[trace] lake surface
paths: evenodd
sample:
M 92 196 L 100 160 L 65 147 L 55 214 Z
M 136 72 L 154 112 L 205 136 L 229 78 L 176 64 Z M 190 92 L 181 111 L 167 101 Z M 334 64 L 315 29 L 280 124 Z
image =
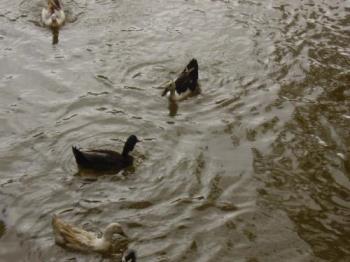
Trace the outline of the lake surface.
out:
M 86 255 L 67 251 L 55 245 L 51 225 L 52 214 L 58 214 L 68 221 L 98 233 L 110 222 L 120 222 L 132 240 L 130 247 L 137 250 L 140 261 L 258 262 L 303 261 L 350 261 L 350 2 L 343 0 L 268 0 L 264 1 L 154 0 L 127 1 L 123 0 L 65 1 L 68 22 L 60 32 L 58 44 L 53 45 L 50 30 L 37 26 L 45 0 L 1 0 L 0 5 L 0 120 L 0 261 L 110 261 L 98 255 Z M 78 171 L 71 151 L 72 144 L 86 148 L 103 148 L 120 150 L 130 133 L 145 139 L 132 153 L 136 160 L 133 168 L 115 175 L 92 179 L 75 175 Z M 201 94 L 178 104 L 176 116 L 170 116 L 168 100 L 161 96 L 161 84 L 175 77 L 193 56 L 199 61 Z

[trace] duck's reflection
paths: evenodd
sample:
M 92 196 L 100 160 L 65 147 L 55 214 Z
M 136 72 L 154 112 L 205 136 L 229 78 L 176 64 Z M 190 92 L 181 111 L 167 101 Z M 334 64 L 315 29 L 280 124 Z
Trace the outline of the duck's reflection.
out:
M 6 231 L 6 227 L 4 222 L 1 220 L 0 221 L 0 238 L 4 235 Z
M 176 116 L 176 115 L 178 111 L 178 103 L 176 101 L 172 100 L 169 98 L 168 106 L 169 112 L 169 116 Z
M 51 27 L 52 33 L 52 44 L 54 45 L 58 43 L 59 41 L 59 28 L 55 27 L 53 27 L 52 29 Z
M 179 95 L 176 92 L 176 87 L 175 82 L 171 82 L 168 86 L 166 86 L 164 92 L 163 90 L 162 96 L 164 96 L 167 92 L 171 92 L 168 98 L 168 102 L 169 116 L 176 116 L 179 106 L 179 102 L 186 100 L 187 98 L 199 95 L 201 93 L 201 89 L 198 82 L 193 92 L 189 90 L 185 92 L 184 92 Z

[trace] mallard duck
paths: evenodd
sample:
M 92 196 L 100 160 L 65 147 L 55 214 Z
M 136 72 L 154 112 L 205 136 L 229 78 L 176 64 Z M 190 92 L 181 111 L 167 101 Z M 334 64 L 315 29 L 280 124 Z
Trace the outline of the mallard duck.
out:
M 127 250 L 127 252 L 125 252 L 124 256 L 123 254 L 122 262 L 136 262 L 136 252 L 133 250 Z
M 110 255 L 118 253 L 122 253 L 127 247 L 127 237 L 119 223 L 112 223 L 108 225 L 105 229 L 103 234 L 101 238 L 98 238 L 94 233 L 86 231 L 81 228 L 72 225 L 67 223 L 61 219 L 57 215 L 53 215 L 52 224 L 56 244 L 69 249 L 77 251 L 89 253 L 90 252 L 96 252 L 101 253 L 106 255 Z M 114 234 L 118 234 L 124 237 L 124 241 L 120 241 L 118 242 L 113 239 Z
M 185 68 L 177 78 L 175 81 L 171 81 L 166 85 L 164 90 L 161 96 L 165 96 L 169 91 L 170 93 L 170 99 L 176 100 L 175 99 L 175 90 L 178 95 L 186 96 L 187 98 L 190 94 L 195 92 L 198 88 L 198 63 L 196 59 L 192 59 L 187 65 Z
M 48 6 L 47 8 L 43 8 L 42 13 L 42 21 L 44 25 L 53 28 L 59 28 L 64 24 L 65 20 L 65 14 L 63 9 L 63 5 L 61 1 L 62 0 L 48 0 Z
M 134 149 L 136 143 L 141 141 L 134 135 L 130 135 L 125 144 L 123 150 L 121 154 L 117 152 L 109 150 L 94 150 L 82 151 L 73 146 L 72 148 L 75 159 L 77 164 L 80 169 L 85 169 L 99 171 L 108 171 L 117 172 L 133 164 L 133 157 L 128 154 Z

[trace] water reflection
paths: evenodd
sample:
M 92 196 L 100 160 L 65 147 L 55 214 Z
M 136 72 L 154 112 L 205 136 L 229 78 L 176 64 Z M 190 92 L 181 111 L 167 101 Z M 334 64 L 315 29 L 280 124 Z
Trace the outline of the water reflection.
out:
M 172 99 L 169 98 L 168 100 L 168 104 L 169 116 L 173 116 L 172 117 L 176 116 L 176 115 L 178 111 L 178 104 L 176 100 Z
M 52 44 L 54 45 L 58 43 L 59 41 L 59 28 L 54 27 L 51 29 L 52 33 Z
M 113 175 L 113 180 L 116 181 L 133 174 L 136 170 L 136 166 L 132 165 L 125 168 L 120 169 L 116 170 L 106 171 L 100 171 L 88 169 L 80 168 L 77 173 L 74 174 L 74 176 L 82 177 L 90 181 L 96 181 L 98 177 L 109 176 Z
M 276 50 L 279 54 L 283 53 L 283 57 L 278 56 L 281 62 L 286 57 L 299 57 L 286 65 L 284 69 L 278 76 L 278 81 L 282 84 L 279 93 L 280 97 L 271 108 L 281 108 L 289 104 L 294 108 L 289 121 L 286 122 L 271 146 L 271 153 L 255 152 L 254 164 L 256 173 L 264 183 L 264 187 L 258 190 L 263 199 L 286 211 L 289 217 L 294 221 L 299 235 L 312 246 L 313 251 L 317 257 L 330 261 L 343 261 L 350 256 L 349 226 L 350 174 L 348 170 L 350 141 L 350 128 L 349 121 L 342 116 L 350 114 L 350 93 L 346 90 L 350 82 L 350 76 L 345 61 L 349 59 L 349 54 L 341 51 L 344 44 L 350 41 L 350 34 L 343 34 L 342 24 L 350 22 L 349 16 L 342 16 L 340 6 L 333 7 L 329 4 L 309 13 L 309 8 L 301 9 L 296 13 L 286 5 L 281 8 L 283 18 L 281 22 L 290 19 L 299 26 L 290 27 L 285 31 L 286 43 L 278 42 Z M 312 16 L 313 22 L 308 21 L 308 16 Z M 291 43 L 299 47 L 291 49 Z
M 0 238 L 4 235 L 6 231 L 6 227 L 4 222 L 1 220 L 0 221 Z
M 177 113 L 179 108 L 179 105 L 181 102 L 194 97 L 202 93 L 199 83 L 194 91 L 184 93 L 178 96 L 175 91 L 175 89 L 171 89 L 170 92 L 168 99 L 168 104 L 169 116 L 173 116 L 172 117 L 176 116 Z M 163 97 L 165 92 L 164 90 Z

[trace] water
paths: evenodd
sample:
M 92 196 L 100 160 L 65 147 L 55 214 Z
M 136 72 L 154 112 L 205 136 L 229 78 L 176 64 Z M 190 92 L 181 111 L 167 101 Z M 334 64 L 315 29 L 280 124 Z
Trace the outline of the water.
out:
M 350 180 L 350 109 L 349 105 L 350 63 L 350 1 L 297 0 L 293 1 L 181 1 L 177 0 L 119 1 L 64 1 L 69 21 L 60 32 L 58 45 L 52 45 L 52 32 L 39 26 L 41 9 L 46 1 L 13 0 L 0 2 L 0 82 L 1 92 L 0 167 L 0 261 L 101 261 L 100 255 L 86 255 L 67 251 L 54 244 L 50 218 L 55 212 L 68 221 L 97 232 L 111 222 L 121 222 L 132 239 L 131 247 L 137 250 L 141 261 L 350 261 Z M 71 145 L 121 150 L 124 140 L 132 133 L 145 139 L 133 153 L 136 159 L 135 168 L 114 176 L 104 176 L 94 180 L 74 175 L 77 171 L 71 151 Z M 176 76 L 193 56 L 198 59 L 202 94 L 178 104 L 176 116 L 171 116 L 167 99 L 161 96 L 160 85 Z

